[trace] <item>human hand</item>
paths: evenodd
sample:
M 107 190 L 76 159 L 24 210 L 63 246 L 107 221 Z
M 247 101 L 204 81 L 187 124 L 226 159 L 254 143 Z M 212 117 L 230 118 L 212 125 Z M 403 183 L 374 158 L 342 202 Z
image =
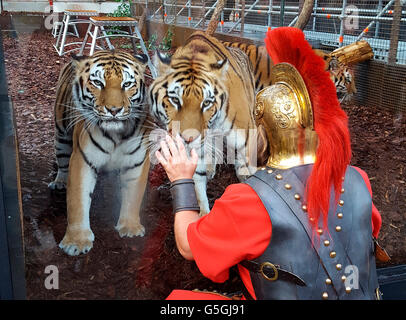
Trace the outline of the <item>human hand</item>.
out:
M 176 138 L 176 143 L 168 134 L 166 137 L 166 142 L 161 140 L 161 151 L 156 151 L 155 155 L 167 173 L 168 177 L 171 182 L 181 179 L 192 179 L 197 166 L 198 158 L 196 151 L 192 148 L 191 154 L 191 158 L 189 159 L 182 140 L 179 135 Z

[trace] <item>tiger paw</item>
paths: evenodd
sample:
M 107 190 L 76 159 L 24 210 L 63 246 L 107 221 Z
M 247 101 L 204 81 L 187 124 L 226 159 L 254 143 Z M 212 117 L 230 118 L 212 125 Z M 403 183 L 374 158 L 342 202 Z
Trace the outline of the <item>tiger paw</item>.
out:
M 66 183 L 65 181 L 55 180 L 48 184 L 48 188 L 52 190 L 65 190 L 66 188 Z
M 137 223 L 119 222 L 115 228 L 119 233 L 120 238 L 121 237 L 128 237 L 133 238 L 131 237 L 138 236 L 143 237 L 145 234 L 145 228 L 139 223 Z
M 68 229 L 62 241 L 60 242 L 59 247 L 66 253 L 71 256 L 76 256 L 82 253 L 85 254 L 91 250 L 93 246 L 94 236 L 93 232 L 89 229 L 81 230 L 82 229 L 76 230 L 70 230 Z
M 48 184 L 48 187 L 52 190 L 65 190 L 66 188 L 68 177 L 68 173 L 60 170 L 58 168 L 58 172 L 56 177 L 55 180 Z

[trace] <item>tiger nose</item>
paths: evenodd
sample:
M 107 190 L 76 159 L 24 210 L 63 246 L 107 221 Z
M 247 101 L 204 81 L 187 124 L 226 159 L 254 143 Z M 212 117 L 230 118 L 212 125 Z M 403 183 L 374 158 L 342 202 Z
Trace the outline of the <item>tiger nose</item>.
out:
M 197 138 L 200 136 L 200 132 L 198 130 L 194 129 L 186 129 L 188 130 L 184 130 L 181 134 L 181 136 L 186 143 L 188 144 L 192 142 Z
M 116 113 L 118 113 L 124 108 L 122 107 L 113 107 L 106 110 L 110 111 L 108 112 L 114 116 L 118 114 Z

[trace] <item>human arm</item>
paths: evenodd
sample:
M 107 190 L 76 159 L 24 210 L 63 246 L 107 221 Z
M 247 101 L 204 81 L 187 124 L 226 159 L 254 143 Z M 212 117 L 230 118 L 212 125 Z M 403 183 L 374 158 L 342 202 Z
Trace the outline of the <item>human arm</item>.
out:
M 161 151 L 156 151 L 156 156 L 158 160 L 162 165 L 165 170 L 172 185 L 171 190 L 172 196 L 175 200 L 182 195 L 178 194 L 180 192 L 186 191 L 194 192 L 194 184 L 192 179 L 197 165 L 197 154 L 193 148 L 190 159 L 187 155 L 183 142 L 179 136 L 177 136 L 174 142 L 168 135 L 166 138 L 166 144 L 163 140 L 161 143 Z M 185 202 L 180 199 L 174 209 L 175 209 L 174 229 L 176 245 L 181 255 L 188 260 L 193 260 L 193 255 L 191 251 L 187 237 L 187 230 L 189 225 L 199 219 L 198 211 L 192 210 L 181 210 L 182 206 Z M 175 184 L 180 181 L 185 181 L 185 184 L 181 186 Z M 190 207 L 193 207 L 195 201 L 192 201 Z M 183 199 L 188 202 L 190 199 Z M 187 205 L 183 207 L 189 207 Z
M 174 230 L 177 247 L 180 253 L 187 259 L 195 261 L 203 275 L 215 282 L 223 282 L 229 278 L 229 268 L 246 259 L 254 259 L 264 252 L 270 241 L 272 228 L 270 218 L 259 197 L 248 184 L 231 184 L 220 198 L 216 200 L 210 213 L 200 218 L 197 211 L 180 211 L 175 214 Z M 156 154 L 157 158 L 162 164 L 171 181 L 176 181 L 177 177 L 188 179 L 193 176 L 194 170 L 186 170 L 186 165 L 180 165 L 176 171 L 172 169 L 178 161 L 168 162 L 171 156 L 169 145 L 163 144 L 161 152 Z M 177 157 L 176 149 L 173 153 Z

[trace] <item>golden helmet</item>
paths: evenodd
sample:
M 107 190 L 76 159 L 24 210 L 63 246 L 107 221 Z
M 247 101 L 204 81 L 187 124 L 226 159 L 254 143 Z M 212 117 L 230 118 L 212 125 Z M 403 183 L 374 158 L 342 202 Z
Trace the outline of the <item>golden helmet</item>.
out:
M 271 81 L 272 85 L 265 88 L 256 94 L 256 100 L 255 115 L 258 128 L 265 129 L 267 137 L 269 155 L 266 165 L 273 168 L 286 169 L 296 166 L 315 162 L 316 153 L 318 142 L 318 138 L 314 128 L 314 123 L 311 102 L 305 83 L 299 72 L 293 65 L 286 63 L 280 63 L 273 66 L 271 70 Z

